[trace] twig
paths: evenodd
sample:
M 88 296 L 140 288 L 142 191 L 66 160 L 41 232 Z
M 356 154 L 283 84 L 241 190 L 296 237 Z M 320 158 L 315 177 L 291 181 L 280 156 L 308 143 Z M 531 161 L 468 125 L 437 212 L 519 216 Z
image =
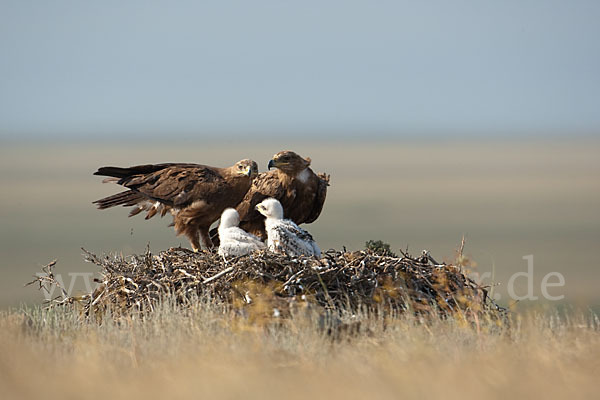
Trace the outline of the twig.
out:
M 465 243 L 465 235 L 463 234 L 462 236 L 461 243 L 460 247 L 458 251 L 458 256 L 459 258 L 463 256 L 463 254 Z
M 221 277 L 222 276 L 234 270 L 234 268 L 235 267 L 231 266 L 213 276 L 206 279 L 202 282 L 202 284 L 206 284 Z

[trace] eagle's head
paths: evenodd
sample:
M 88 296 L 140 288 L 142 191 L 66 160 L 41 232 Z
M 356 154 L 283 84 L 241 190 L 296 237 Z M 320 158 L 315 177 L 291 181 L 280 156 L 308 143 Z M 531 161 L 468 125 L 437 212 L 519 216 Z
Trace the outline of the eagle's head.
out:
M 264 216 L 267 218 L 278 219 L 283 219 L 284 213 L 283 208 L 281 204 L 277 199 L 271 198 L 267 198 L 260 203 L 255 206 L 256 210 L 260 212 Z
M 234 174 L 247 176 L 252 178 L 258 175 L 258 166 L 256 162 L 252 160 L 248 159 L 238 161 L 233 167 Z
M 311 162 L 310 158 L 305 159 L 300 156 L 295 152 L 286 150 L 275 154 L 268 164 L 268 168 L 269 170 L 273 167 L 278 169 L 286 173 L 291 175 L 295 175 L 302 171 L 309 166 Z
M 223 212 L 220 219 L 219 230 L 238 226 L 240 221 L 239 214 L 235 209 L 231 208 L 226 208 Z

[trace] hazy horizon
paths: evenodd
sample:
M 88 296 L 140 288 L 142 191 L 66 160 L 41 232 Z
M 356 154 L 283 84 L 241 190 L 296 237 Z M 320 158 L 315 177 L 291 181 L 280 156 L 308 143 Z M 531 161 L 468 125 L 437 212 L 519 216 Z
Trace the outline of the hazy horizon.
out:
M 69 134 L 63 133 L 54 135 L 16 132 L 4 136 L 0 135 L 0 143 L 16 145 L 45 145 L 62 144 L 101 145 L 113 143 L 135 145 L 140 143 L 160 145 L 169 142 L 198 145 L 203 144 L 221 144 L 231 141 L 237 145 L 263 142 L 267 145 L 274 143 L 296 143 L 306 140 L 314 140 L 317 145 L 333 145 L 340 142 L 352 144 L 357 143 L 397 143 L 424 144 L 434 142 L 438 144 L 464 142 L 485 144 L 494 143 L 502 143 L 507 141 L 529 143 L 546 140 L 558 143 L 567 143 L 581 141 L 600 142 L 600 130 L 572 132 L 550 131 L 530 132 L 516 131 L 508 133 L 491 130 L 484 132 L 416 131 L 411 132 L 338 130 L 308 131 L 287 129 L 283 131 L 253 131 L 249 129 L 237 131 L 220 130 L 208 131 L 164 131 L 148 130 L 105 133 L 97 132 L 86 135 L 74 132 Z

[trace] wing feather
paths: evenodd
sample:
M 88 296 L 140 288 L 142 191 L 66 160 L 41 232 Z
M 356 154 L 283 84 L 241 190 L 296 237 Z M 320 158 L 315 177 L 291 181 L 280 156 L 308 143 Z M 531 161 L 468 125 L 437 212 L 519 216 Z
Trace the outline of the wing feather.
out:
M 235 227 L 231 227 L 233 228 L 229 228 L 225 231 L 226 239 L 233 240 L 244 243 L 253 244 L 259 246 L 265 245 L 259 239 L 259 238 L 242 230 L 242 229 Z
M 237 207 L 237 210 L 240 216 L 240 221 L 252 221 L 256 220 L 261 221 L 264 219 L 260 213 L 256 211 L 255 206 L 267 198 L 271 197 L 279 199 L 286 192 L 281 182 L 278 178 L 275 171 L 260 173 L 254 180 L 250 188 L 242 201 Z
M 312 208 L 308 216 L 304 222 L 307 223 L 311 223 L 315 221 L 319 216 L 323 208 L 327 193 L 327 189 L 329 185 L 330 176 L 327 174 L 321 173 L 317 175 L 318 179 L 316 195 L 313 203 Z
M 255 236 L 248 233 L 237 227 L 231 227 L 220 231 L 221 237 L 220 236 L 219 254 L 226 256 L 239 256 L 248 254 L 260 249 L 265 248 L 265 244 Z
M 209 167 L 199 165 L 189 166 L 173 165 L 155 172 L 148 175 L 140 175 L 134 176 L 125 181 L 123 185 L 152 199 L 171 206 L 182 207 L 200 199 L 211 197 L 217 193 L 224 184 L 223 178 L 213 169 Z
M 303 255 L 313 255 L 320 256 L 321 252 L 319 247 L 314 240 L 311 234 L 299 227 L 290 220 L 281 220 L 274 224 L 270 224 L 268 230 L 268 240 L 270 251 L 281 252 L 292 256 Z
M 297 237 L 302 240 L 307 241 L 314 241 L 314 240 L 311 234 L 305 230 L 301 228 L 290 220 L 283 220 L 281 224 L 280 223 L 280 228 L 284 231 L 286 236 L 293 236 Z

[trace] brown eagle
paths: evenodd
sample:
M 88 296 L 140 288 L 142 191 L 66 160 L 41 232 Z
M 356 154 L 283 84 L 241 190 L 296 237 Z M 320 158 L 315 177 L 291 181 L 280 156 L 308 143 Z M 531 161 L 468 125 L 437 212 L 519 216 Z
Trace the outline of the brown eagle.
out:
M 200 249 L 199 236 L 207 249 L 213 246 L 209 234 L 210 225 L 217 220 L 226 208 L 237 206 L 244 197 L 258 173 L 258 167 L 255 161 L 244 159 L 227 168 L 220 168 L 197 164 L 171 163 L 141 165 L 125 168 L 108 166 L 100 168 L 93 174 L 110 177 L 103 182 L 116 182 L 129 190 L 92 202 L 100 209 L 104 209 L 119 205 L 126 206 L 135 206 L 128 216 L 136 215 L 142 211 L 147 211 L 146 220 L 158 213 L 163 216 L 168 212 L 172 213 L 174 227 L 177 235 L 184 234 L 188 237 L 195 252 Z
M 263 240 L 267 238 L 264 222 L 265 218 L 254 208 L 266 198 L 276 198 L 284 208 L 284 217 L 298 224 L 314 222 L 319 216 L 324 204 L 329 184 L 329 175 L 323 174 L 315 174 L 310 167 L 311 158 L 303 158 L 294 152 L 290 151 L 281 151 L 273 156 L 268 165 L 269 172 L 262 173 L 257 176 L 243 199 L 237 207 L 240 217 L 240 228 L 259 237 Z M 216 239 L 216 229 L 210 233 Z

